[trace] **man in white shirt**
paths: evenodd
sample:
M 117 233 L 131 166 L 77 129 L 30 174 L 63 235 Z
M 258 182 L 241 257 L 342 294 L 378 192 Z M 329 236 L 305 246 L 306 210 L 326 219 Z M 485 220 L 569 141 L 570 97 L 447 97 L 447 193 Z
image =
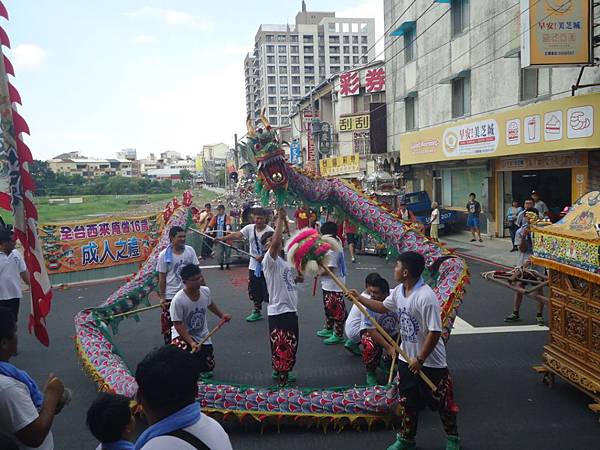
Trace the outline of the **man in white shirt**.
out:
M 267 232 L 261 238 L 262 245 L 266 252 L 263 261 L 264 274 L 269 294 L 268 317 L 273 372 L 272 376 L 277 379 L 280 387 L 296 380 L 295 374 L 291 372 L 295 364 L 299 333 L 297 312 L 298 294 L 295 281 L 302 281 L 302 276 L 294 277 L 292 268 L 285 258 L 283 248 L 283 233 L 287 223 L 286 209 L 282 208 L 278 211 L 275 233 Z
M 264 276 L 262 272 L 262 262 L 264 254 L 264 250 L 261 244 L 261 238 L 267 232 L 274 232 L 273 228 L 267 225 L 267 212 L 262 208 L 257 208 L 252 211 L 254 218 L 254 224 L 247 225 L 238 232 L 234 232 L 224 236 L 215 238 L 215 241 L 219 241 L 228 242 L 243 239 L 249 242 L 249 252 L 252 256 L 249 262 L 249 270 L 248 289 L 249 297 L 254 306 L 253 311 L 250 315 L 246 317 L 246 321 L 251 322 L 262 320 L 262 302 L 269 302 L 269 295 Z
M 18 317 L 20 302 L 22 295 L 22 282 L 29 284 L 29 278 L 26 266 L 23 258 L 19 252 L 15 249 L 16 242 L 11 227 L 6 225 L 2 222 L 0 225 L 0 305 L 11 310 L 14 316 L 16 321 L 18 321 Z
M 352 291 L 352 295 L 368 308 L 378 313 L 395 312 L 399 315 L 401 342 L 401 347 L 408 357 L 408 361 L 398 355 L 399 395 L 406 399 L 401 405 L 404 418 L 395 443 L 390 446 L 388 450 L 416 449 L 415 439 L 417 431 L 419 412 L 427 406 L 438 410 L 447 438 L 446 450 L 456 450 L 460 449 L 456 417 L 457 408 L 453 401 L 452 382 L 447 368 L 445 346 L 440 339 L 442 330 L 441 309 L 433 291 L 424 281 L 421 275 L 425 267 L 425 261 L 422 255 L 415 252 L 406 252 L 399 255 L 395 268 L 395 279 L 400 283 L 382 303 L 361 297 L 357 291 Z M 438 387 L 434 398 L 430 389 L 417 374 L 422 370 Z
M 437 202 L 432 202 L 431 206 L 432 210 L 430 218 L 430 235 L 431 239 L 438 243 L 439 240 L 439 233 L 440 217 L 440 213 Z
M 233 450 L 228 436 L 219 423 L 201 412 L 199 403 L 195 402 L 198 392 L 199 367 L 193 355 L 174 346 L 164 346 L 150 353 L 138 364 L 135 376 L 138 386 L 136 398 L 143 408 L 143 412 L 150 426 L 140 436 L 136 442 L 136 448 L 144 450 L 193 450 L 206 447 L 212 450 Z
M 60 379 L 50 374 L 49 378 L 42 394 L 34 380 L 24 371 L 18 369 L 9 362 L 10 358 L 16 354 L 18 341 L 17 334 L 17 325 L 12 312 L 9 308 L 0 307 L 0 432 L 13 437 L 20 450 L 38 449 L 49 450 L 54 449 L 53 438 L 50 430 L 55 416 L 64 406 L 63 400 L 64 387 Z
M 167 248 L 160 252 L 157 263 L 157 270 L 159 274 L 159 296 L 162 307 L 161 314 L 161 333 L 163 336 L 165 344 L 170 344 L 172 339 L 171 335 L 172 323 L 169 310 L 169 305 L 174 296 L 183 288 L 183 282 L 180 275 L 181 268 L 188 264 L 194 264 L 198 265 L 199 261 L 193 248 L 185 244 L 186 238 L 186 234 L 184 229 L 178 226 L 174 226 L 169 231 L 170 244 Z
M 549 209 L 546 203 L 542 200 L 540 195 L 539 192 L 534 190 L 531 194 L 534 203 L 533 207 L 538 211 L 539 219 L 541 220 L 545 218 L 546 218 L 547 214 L 549 211 Z

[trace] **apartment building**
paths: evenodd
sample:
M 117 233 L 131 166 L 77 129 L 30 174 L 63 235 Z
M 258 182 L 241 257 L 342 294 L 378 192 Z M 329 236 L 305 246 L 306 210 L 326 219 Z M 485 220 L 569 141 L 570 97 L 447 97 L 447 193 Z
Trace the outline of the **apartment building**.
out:
M 291 131 L 289 116 L 294 99 L 302 97 L 332 75 L 373 60 L 375 56 L 375 39 L 374 18 L 337 18 L 334 12 L 317 12 L 307 11 L 304 0 L 301 11 L 296 15 L 294 24 L 261 24 L 256 34 L 253 52 L 248 54 L 244 61 L 247 113 L 258 123 L 259 112 L 265 108 L 267 117 L 273 126 Z

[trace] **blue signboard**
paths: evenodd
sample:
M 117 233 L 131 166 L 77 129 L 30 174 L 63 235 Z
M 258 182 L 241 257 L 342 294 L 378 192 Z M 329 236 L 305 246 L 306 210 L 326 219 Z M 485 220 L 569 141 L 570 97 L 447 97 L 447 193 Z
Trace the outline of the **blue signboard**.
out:
M 290 162 L 292 165 L 301 164 L 302 161 L 301 150 L 300 142 L 296 141 L 290 144 Z

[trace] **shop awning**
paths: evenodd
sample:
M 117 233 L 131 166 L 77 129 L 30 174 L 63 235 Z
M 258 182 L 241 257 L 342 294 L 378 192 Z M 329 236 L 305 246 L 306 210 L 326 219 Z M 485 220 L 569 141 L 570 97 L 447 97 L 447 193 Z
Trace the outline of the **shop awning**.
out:
M 442 84 L 448 84 L 452 82 L 454 80 L 459 78 L 463 78 L 469 75 L 470 73 L 470 69 L 466 69 L 442 79 L 437 83 Z
M 416 26 L 416 22 L 414 21 L 407 21 L 403 23 L 399 27 L 390 33 L 391 36 L 402 36 L 409 30 L 414 30 Z

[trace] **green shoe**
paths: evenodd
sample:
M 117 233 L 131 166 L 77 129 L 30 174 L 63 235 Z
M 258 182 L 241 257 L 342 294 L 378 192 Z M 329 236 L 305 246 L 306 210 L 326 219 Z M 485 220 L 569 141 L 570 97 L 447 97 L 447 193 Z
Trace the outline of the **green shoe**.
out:
M 512 313 L 504 319 L 504 322 L 509 323 L 511 323 L 516 322 L 521 320 L 519 315 L 512 312 L 514 313 Z
M 296 382 L 297 378 L 295 373 L 291 371 L 289 372 L 288 373 L 288 382 Z M 276 380 L 279 378 L 279 372 L 274 370 L 272 372 L 272 378 Z
M 326 345 L 334 345 L 342 343 L 344 343 L 344 338 L 336 335 L 337 334 L 333 334 L 322 342 Z
M 213 372 L 211 371 L 207 371 L 209 372 L 203 372 L 199 374 L 200 378 L 204 380 L 205 379 L 211 379 L 213 376 Z
M 446 450 L 460 450 L 459 436 L 452 436 L 448 435 L 447 438 Z
M 387 450 L 415 450 L 416 448 L 416 444 L 415 442 L 406 440 L 397 435 L 397 440 L 392 445 L 387 448 Z
M 263 317 L 260 311 L 253 311 L 250 315 L 246 317 L 246 321 L 248 322 L 252 322 L 259 321 L 263 319 Z
M 347 339 L 344 345 L 345 349 L 354 354 L 359 356 L 363 355 L 361 350 L 359 344 L 354 342 L 349 339 Z
M 366 379 L 366 385 L 369 386 L 374 386 L 378 385 L 378 381 L 375 372 L 367 372 Z
M 333 331 L 334 330 L 325 328 L 316 332 L 316 335 L 323 338 L 328 338 L 332 336 L 333 335 Z

